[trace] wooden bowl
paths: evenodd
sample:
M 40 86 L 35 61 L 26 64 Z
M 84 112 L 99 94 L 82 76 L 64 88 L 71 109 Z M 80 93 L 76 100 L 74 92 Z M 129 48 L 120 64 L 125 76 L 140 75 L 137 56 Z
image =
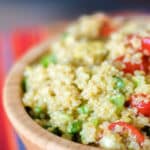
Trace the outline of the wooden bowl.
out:
M 8 76 L 4 87 L 4 107 L 8 117 L 11 123 L 21 138 L 25 145 L 28 150 L 103 150 L 99 147 L 95 147 L 81 144 L 70 141 L 57 136 L 47 131 L 41 127 L 27 114 L 21 101 L 22 97 L 21 80 L 22 82 L 23 74 L 24 70 L 27 65 L 33 62 L 46 52 L 51 42 L 51 40 L 49 40 L 32 49 L 19 61 L 14 66 Z M 144 19 L 149 19 L 149 15 L 148 14 L 134 13 L 128 12 L 130 13 L 125 13 L 118 16 L 126 16 L 127 18 L 132 17 L 141 17 Z
M 35 61 L 39 57 L 46 52 L 47 48 L 49 45 L 51 41 L 49 40 L 34 48 L 30 51 L 19 61 L 14 66 L 8 76 L 4 87 L 4 107 L 8 117 L 11 123 L 21 138 L 25 145 L 27 149 L 32 150 L 78 150 L 76 149 L 85 150 L 100 150 L 100 148 L 84 145 L 67 140 L 50 133 L 41 127 L 27 114 L 21 101 L 22 97 L 22 91 L 21 84 L 25 67 L 26 66 L 31 63 Z

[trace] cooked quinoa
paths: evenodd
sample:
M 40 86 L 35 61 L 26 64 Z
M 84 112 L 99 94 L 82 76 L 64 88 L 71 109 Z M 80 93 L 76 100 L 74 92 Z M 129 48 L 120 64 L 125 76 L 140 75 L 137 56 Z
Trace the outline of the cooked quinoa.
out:
M 106 150 L 146 150 L 150 149 L 150 20 L 139 17 L 113 17 L 102 14 L 96 14 L 89 16 L 83 16 L 69 26 L 56 42 L 50 44 L 48 53 L 43 56 L 36 62 L 26 67 L 24 72 L 23 87 L 24 93 L 22 101 L 29 115 L 40 125 L 49 131 L 61 137 L 85 144 L 101 147 Z

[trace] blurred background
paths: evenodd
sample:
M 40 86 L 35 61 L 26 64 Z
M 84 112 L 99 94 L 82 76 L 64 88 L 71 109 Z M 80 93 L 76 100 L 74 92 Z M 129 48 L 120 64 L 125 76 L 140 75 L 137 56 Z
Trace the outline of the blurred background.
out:
M 2 91 L 5 77 L 13 63 L 19 58 L 31 47 L 61 31 L 64 27 L 67 22 L 76 18 L 81 15 L 93 13 L 99 11 L 103 11 L 111 13 L 126 12 L 135 12 L 149 13 L 150 9 L 150 0 L 40 0 L 28 0 L 24 1 L 18 0 L 3 0 L 5 1 L 0 0 L 0 112 L 0 150 L 25 150 L 24 146 L 21 141 L 12 128 L 8 121 L 3 109 L 2 104 L 3 99 L 2 98 Z

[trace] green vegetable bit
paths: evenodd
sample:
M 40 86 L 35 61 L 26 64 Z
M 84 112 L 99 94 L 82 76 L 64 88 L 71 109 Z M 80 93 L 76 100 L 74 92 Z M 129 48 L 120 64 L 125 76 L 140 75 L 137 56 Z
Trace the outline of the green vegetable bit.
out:
M 41 59 L 40 63 L 45 67 L 48 67 L 49 64 L 56 64 L 57 63 L 57 59 L 55 54 L 50 54 L 52 55 L 45 56 Z
M 115 81 L 115 88 L 118 89 L 123 89 L 125 86 L 125 84 L 122 78 L 118 77 L 114 77 Z
M 42 112 L 42 108 L 38 106 L 37 105 L 34 109 L 34 113 L 39 114 Z
M 22 84 L 22 88 L 23 92 L 27 92 L 27 79 L 28 78 L 24 77 L 21 84 Z
M 95 127 L 97 127 L 99 125 L 100 121 L 99 119 L 93 119 L 92 122 Z
M 111 102 L 116 105 L 118 109 L 122 109 L 124 105 L 125 101 L 125 97 L 121 94 L 117 94 L 117 95 L 112 96 L 110 99 Z
M 89 109 L 86 105 L 81 105 L 83 106 L 80 106 L 77 110 L 79 114 L 89 114 L 90 110 Z
M 49 117 L 45 111 L 43 110 L 44 109 L 38 106 L 36 106 L 33 111 L 34 115 L 35 118 L 46 119 L 50 118 Z
M 77 120 L 73 121 L 73 122 L 69 124 L 67 129 L 68 133 L 74 134 L 79 132 L 81 130 L 82 122 L 78 120 Z

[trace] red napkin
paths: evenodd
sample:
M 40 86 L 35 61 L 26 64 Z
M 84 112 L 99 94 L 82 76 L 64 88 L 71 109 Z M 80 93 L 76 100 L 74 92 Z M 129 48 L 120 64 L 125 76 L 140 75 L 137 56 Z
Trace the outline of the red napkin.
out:
M 15 135 L 8 120 L 4 111 L 2 99 L 2 92 L 4 80 L 5 71 L 4 68 L 4 59 L 3 55 L 4 53 L 3 40 L 0 36 L 0 150 L 16 150 L 17 148 L 16 142 L 15 139 Z
M 29 48 L 41 42 L 47 38 L 48 36 L 48 28 L 44 27 L 35 27 L 37 28 L 32 28 L 20 29 L 12 33 L 10 39 L 11 37 L 11 43 L 8 42 L 10 40 L 8 40 L 4 42 L 4 39 L 1 38 L 3 36 L 0 36 L 0 146 L 0 150 L 17 150 L 19 147 L 19 145 L 17 145 L 18 142 L 15 134 L 8 120 L 4 111 L 2 99 L 2 93 L 5 75 L 5 70 L 9 69 L 5 67 L 8 67 L 6 62 L 9 62 L 9 60 L 6 60 L 11 58 L 11 56 L 4 57 L 4 53 L 7 54 L 4 52 L 8 51 L 8 55 L 11 54 L 13 55 L 14 61 L 21 57 Z M 3 45 L 5 43 L 7 42 L 7 44 L 11 45 L 9 50 L 4 49 Z
M 41 42 L 47 38 L 48 36 L 48 28 L 44 27 L 35 27 L 37 28 L 33 28 L 19 29 L 17 30 L 12 34 L 11 41 L 14 57 L 16 59 L 17 59 L 23 55 L 29 48 Z

